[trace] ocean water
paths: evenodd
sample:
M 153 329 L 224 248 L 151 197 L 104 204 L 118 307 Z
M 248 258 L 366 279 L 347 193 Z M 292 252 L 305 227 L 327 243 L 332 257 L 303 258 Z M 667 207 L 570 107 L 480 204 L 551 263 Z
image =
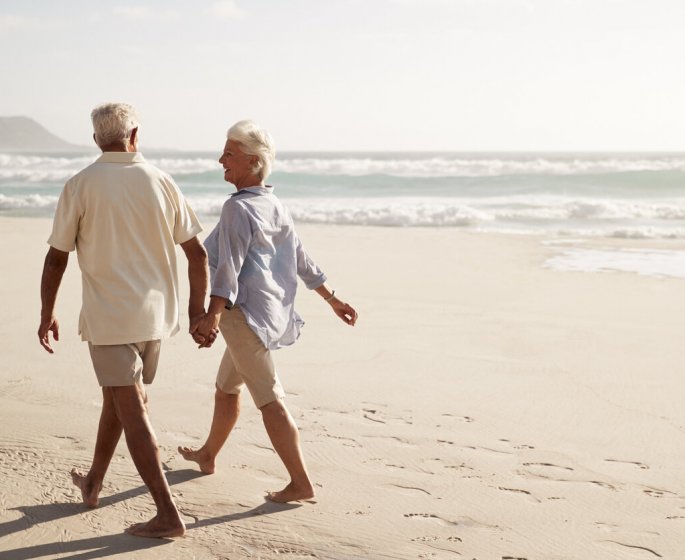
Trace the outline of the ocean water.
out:
M 671 250 L 617 249 L 600 249 L 570 248 L 547 260 L 543 266 L 549 268 L 565 271 L 592 272 L 631 272 L 646 276 L 679 278 L 685 280 L 685 252 Z
M 483 232 L 532 233 L 561 236 L 644 238 L 685 238 L 685 154 L 647 153 L 643 154 L 457 153 L 280 153 L 268 182 L 287 204 L 297 223 L 347 224 L 386 227 L 448 227 Z M 51 216 L 64 181 L 96 158 L 96 153 L 79 154 L 0 154 L 0 215 Z M 198 214 L 207 221 L 216 220 L 232 186 L 224 182 L 217 152 L 146 152 L 146 159 L 172 174 Z

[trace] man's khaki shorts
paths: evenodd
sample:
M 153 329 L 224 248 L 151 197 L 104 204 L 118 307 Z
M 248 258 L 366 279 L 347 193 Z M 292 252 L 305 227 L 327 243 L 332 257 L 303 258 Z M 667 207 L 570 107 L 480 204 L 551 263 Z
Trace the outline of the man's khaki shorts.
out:
M 269 351 L 248 324 L 244 314 L 239 306 L 234 306 L 230 309 L 225 309 L 222 314 L 219 328 L 226 342 L 227 346 L 218 371 L 216 382 L 217 387 L 222 391 L 228 394 L 239 394 L 243 385 L 246 385 L 257 407 L 261 407 L 285 396 L 284 391 L 279 380 Z
M 89 348 L 95 372 L 100 386 L 106 387 L 115 386 L 126 386 L 138 383 L 151 384 L 155 376 L 159 359 L 161 344 L 161 340 L 153 340 L 144 342 L 114 345 L 96 345 L 89 343 Z

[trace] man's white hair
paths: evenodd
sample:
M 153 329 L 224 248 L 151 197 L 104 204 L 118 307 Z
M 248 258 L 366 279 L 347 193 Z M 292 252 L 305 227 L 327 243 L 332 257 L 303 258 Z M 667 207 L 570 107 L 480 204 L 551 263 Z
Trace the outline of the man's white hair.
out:
M 95 107 L 91 113 L 91 117 L 95 135 L 95 140 L 99 147 L 104 147 L 116 142 L 123 142 L 125 139 L 130 138 L 132 130 L 138 127 L 138 117 L 133 106 L 122 103 L 107 103 Z
M 242 150 L 245 154 L 257 156 L 258 160 L 253 170 L 256 176 L 261 180 L 265 180 L 271 172 L 273 162 L 276 154 L 274 144 L 270 134 L 256 123 L 250 120 L 242 120 L 230 127 L 226 138 L 240 144 Z

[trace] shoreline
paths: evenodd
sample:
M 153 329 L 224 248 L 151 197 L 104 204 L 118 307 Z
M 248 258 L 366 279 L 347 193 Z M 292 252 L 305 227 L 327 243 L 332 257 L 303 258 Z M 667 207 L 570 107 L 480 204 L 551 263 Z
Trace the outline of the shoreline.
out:
M 685 266 L 685 239 L 675 238 L 643 238 L 564 235 L 540 232 L 508 232 L 471 230 L 456 226 L 388 226 L 353 224 L 311 223 L 296 223 L 297 229 L 326 228 L 355 228 L 385 231 L 417 231 L 444 232 L 445 235 L 484 236 L 505 239 L 525 239 L 534 241 L 547 250 L 548 256 L 540 266 L 563 272 L 606 273 L 619 273 L 643 275 L 659 278 L 681 279 L 685 278 L 685 268 L 672 275 L 670 268 L 662 273 L 649 267 L 650 262 L 645 262 L 645 271 L 631 269 L 620 262 L 620 253 L 624 252 L 639 251 L 656 255 L 664 251 L 677 252 L 674 257 L 683 257 Z M 603 268 L 595 263 L 596 257 L 584 270 L 582 259 L 582 253 L 607 252 L 609 267 Z M 4 220 L 35 220 L 50 224 L 53 218 L 42 216 L 18 216 L 0 215 L 0 223 Z M 198 215 L 204 228 L 201 238 L 207 235 L 218 221 L 218 216 L 209 218 L 205 216 Z M 579 258 L 575 259 L 569 267 L 564 264 L 563 255 L 570 252 L 576 252 Z M 611 258 L 618 254 L 619 262 L 610 262 Z

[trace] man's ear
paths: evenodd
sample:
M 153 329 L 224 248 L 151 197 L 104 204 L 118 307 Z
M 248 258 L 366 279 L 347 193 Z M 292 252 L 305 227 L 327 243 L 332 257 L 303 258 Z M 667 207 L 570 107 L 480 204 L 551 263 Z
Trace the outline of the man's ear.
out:
M 136 147 L 138 127 L 136 127 L 131 131 L 130 140 L 130 144 L 132 147 Z
M 94 142 L 96 143 L 97 146 L 97 142 L 95 133 L 93 133 L 92 137 Z

